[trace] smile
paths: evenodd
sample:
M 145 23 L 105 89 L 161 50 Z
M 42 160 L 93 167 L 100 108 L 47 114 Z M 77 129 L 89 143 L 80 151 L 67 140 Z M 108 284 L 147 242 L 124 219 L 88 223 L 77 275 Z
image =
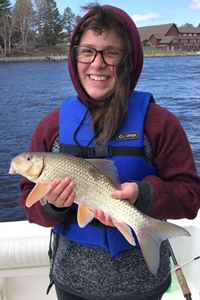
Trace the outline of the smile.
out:
M 93 80 L 98 81 L 104 81 L 108 79 L 108 77 L 106 76 L 99 76 L 92 75 L 88 76 Z

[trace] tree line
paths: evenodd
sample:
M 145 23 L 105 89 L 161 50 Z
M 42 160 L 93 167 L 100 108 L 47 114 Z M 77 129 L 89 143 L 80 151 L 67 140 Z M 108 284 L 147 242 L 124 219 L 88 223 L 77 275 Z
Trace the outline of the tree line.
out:
M 186 23 L 180 27 L 189 27 L 194 28 L 194 25 L 190 23 Z M 196 27 L 200 27 L 200 22 L 199 25 Z
M 0 0 L 0 51 L 4 55 L 10 55 L 11 47 L 16 46 L 23 49 L 25 55 L 29 46 L 33 47 L 37 46 L 42 47 L 51 47 L 60 42 L 68 43 L 74 28 L 81 16 L 74 14 L 70 7 L 66 7 L 63 14 L 60 14 L 55 0 L 16 0 L 15 5 L 12 7 L 9 0 Z M 184 27 L 193 27 L 192 24 L 187 23 L 181 26 Z
M 63 14 L 60 14 L 55 1 L 53 0 L 16 0 L 15 5 L 12 7 L 9 0 L 0 0 L 0 48 L 4 56 L 10 55 L 11 47 L 16 46 L 21 47 L 25 55 L 29 46 L 33 47 L 37 46 L 42 47 L 51 47 L 56 45 L 57 43 L 65 41 L 67 43 L 69 41 L 74 28 L 81 16 L 74 14 L 70 7 L 66 7 Z

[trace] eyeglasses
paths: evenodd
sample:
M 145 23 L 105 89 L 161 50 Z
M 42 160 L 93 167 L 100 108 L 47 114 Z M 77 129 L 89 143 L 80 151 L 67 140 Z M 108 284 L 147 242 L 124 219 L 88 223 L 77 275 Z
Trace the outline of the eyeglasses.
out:
M 100 53 L 105 64 L 112 66 L 116 66 L 119 62 L 121 58 L 124 51 L 121 49 L 107 49 L 99 51 L 93 48 L 82 46 L 75 45 L 77 46 L 73 46 L 73 52 L 77 61 L 83 63 L 88 64 L 92 63 L 95 59 L 97 55 L 97 53 Z

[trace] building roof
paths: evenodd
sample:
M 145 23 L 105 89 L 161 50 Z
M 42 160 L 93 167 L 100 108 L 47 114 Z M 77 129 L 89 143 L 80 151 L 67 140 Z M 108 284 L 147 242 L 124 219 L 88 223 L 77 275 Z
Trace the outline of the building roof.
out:
M 157 43 L 160 44 L 166 44 L 171 43 L 174 38 L 174 36 L 165 36 Z
M 159 40 L 160 39 L 162 39 L 162 35 L 160 34 L 153 34 L 151 35 L 155 37 L 155 38 Z
M 178 29 L 181 34 L 185 33 L 188 34 L 192 33 L 196 33 L 200 35 L 200 27 L 178 27 Z
M 173 40 L 174 39 L 184 39 L 185 35 L 189 35 L 188 39 L 194 39 L 198 38 L 199 35 L 200 37 L 200 27 L 177 27 L 174 22 L 169 24 L 159 25 L 153 26 L 139 27 L 138 29 L 142 43 L 147 41 L 147 42 L 151 40 L 153 36 L 156 40 L 156 44 L 159 45 L 170 44 Z M 173 35 L 176 31 L 176 34 L 172 36 Z M 170 34 L 170 36 L 168 35 L 166 34 Z
M 149 40 L 152 35 L 154 35 L 156 37 L 157 35 L 161 36 L 158 38 L 160 39 L 167 34 L 167 33 L 171 28 L 173 25 L 176 26 L 175 24 L 171 23 L 170 24 L 158 25 L 153 26 L 139 27 L 138 29 L 142 43 L 145 40 Z

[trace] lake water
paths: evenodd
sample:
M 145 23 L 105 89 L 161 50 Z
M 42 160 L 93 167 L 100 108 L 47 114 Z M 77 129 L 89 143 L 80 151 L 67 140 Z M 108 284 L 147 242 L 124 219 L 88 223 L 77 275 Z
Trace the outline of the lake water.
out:
M 16 155 L 22 152 L 27 151 L 32 134 L 38 122 L 48 113 L 60 105 L 63 99 L 74 94 L 75 92 L 70 80 L 68 72 L 67 61 L 53 62 L 24 62 L 0 63 L 0 102 L 1 106 L 0 113 L 0 216 L 0 222 L 9 221 L 22 220 L 26 218 L 24 212 L 18 204 L 19 194 L 19 189 L 18 187 L 21 176 L 18 175 L 12 176 L 8 174 L 11 159 Z M 143 71 L 137 86 L 137 90 L 149 91 L 153 94 L 157 103 L 168 109 L 177 116 L 186 132 L 192 148 L 194 155 L 198 172 L 200 175 L 200 64 L 200 57 L 196 56 L 186 57 L 145 58 Z

